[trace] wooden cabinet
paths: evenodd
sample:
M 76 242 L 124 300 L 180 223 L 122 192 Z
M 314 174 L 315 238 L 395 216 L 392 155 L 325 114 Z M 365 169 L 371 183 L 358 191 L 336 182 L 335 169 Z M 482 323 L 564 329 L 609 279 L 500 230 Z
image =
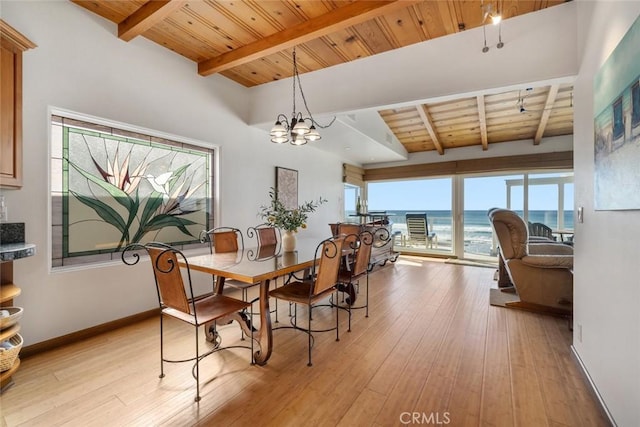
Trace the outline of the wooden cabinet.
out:
M 0 40 L 1 44 L 0 65 L 0 154 L 0 187 L 13 188 L 20 188 L 22 184 L 22 52 L 37 46 L 5 22 L 0 19 Z

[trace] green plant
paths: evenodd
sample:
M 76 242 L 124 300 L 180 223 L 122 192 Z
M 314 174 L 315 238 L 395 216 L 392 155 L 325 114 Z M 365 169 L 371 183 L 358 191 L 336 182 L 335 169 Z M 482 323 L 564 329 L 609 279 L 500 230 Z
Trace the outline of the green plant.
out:
M 270 200 L 270 204 L 266 206 L 261 206 L 258 215 L 272 225 L 283 230 L 297 232 L 298 228 L 306 228 L 307 224 L 308 214 L 315 211 L 322 204 L 328 201 L 321 197 L 315 201 L 308 201 L 299 206 L 295 209 L 291 210 L 286 209 L 282 202 L 278 200 L 276 192 L 274 188 L 270 188 L 269 194 Z

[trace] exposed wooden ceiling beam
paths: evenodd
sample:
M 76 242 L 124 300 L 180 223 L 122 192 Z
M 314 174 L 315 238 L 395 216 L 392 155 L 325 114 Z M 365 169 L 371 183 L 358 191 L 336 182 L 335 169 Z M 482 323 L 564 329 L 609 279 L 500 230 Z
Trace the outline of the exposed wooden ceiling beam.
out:
M 437 150 L 440 155 L 444 155 L 444 150 L 441 142 L 439 141 L 438 136 L 435 131 L 435 127 L 433 123 L 432 119 L 425 105 L 419 105 L 417 108 L 419 114 L 433 142 Z
M 213 58 L 202 61 L 198 64 L 198 73 L 203 76 L 221 72 L 229 69 L 318 38 L 391 12 L 398 9 L 406 8 L 421 1 L 407 0 L 393 0 L 391 1 L 356 1 L 309 20 L 296 25 L 247 45 L 241 47 Z
M 477 98 L 478 113 L 479 117 L 480 129 L 480 133 L 483 152 L 484 151 L 488 150 L 488 141 L 486 119 L 486 113 L 485 108 L 484 95 L 478 95 Z
M 141 34 L 156 24 L 164 19 L 170 14 L 179 9 L 188 2 L 185 0 L 151 0 L 146 3 L 120 23 L 118 25 L 118 37 L 125 41 L 129 41 Z
M 547 125 L 551 111 L 556 99 L 558 92 L 559 88 L 558 84 L 551 86 L 548 93 L 547 99 L 545 104 L 540 122 L 536 133 L 534 139 L 534 145 L 539 145 Z

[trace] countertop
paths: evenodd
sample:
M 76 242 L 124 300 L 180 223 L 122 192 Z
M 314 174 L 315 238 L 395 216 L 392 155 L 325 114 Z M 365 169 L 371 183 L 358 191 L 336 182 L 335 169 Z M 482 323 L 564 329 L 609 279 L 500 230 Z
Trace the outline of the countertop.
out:
M 11 261 L 35 255 L 36 251 L 36 247 L 35 244 L 27 243 L 13 243 L 9 244 L 4 244 L 0 245 L 0 261 L 3 262 L 7 261 Z

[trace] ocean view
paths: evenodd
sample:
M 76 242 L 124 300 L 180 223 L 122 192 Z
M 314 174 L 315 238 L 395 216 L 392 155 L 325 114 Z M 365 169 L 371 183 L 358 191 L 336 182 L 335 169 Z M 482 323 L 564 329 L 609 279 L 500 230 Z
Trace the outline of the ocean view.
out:
M 464 215 L 464 236 L 465 252 L 484 255 L 492 254 L 493 243 L 492 230 L 486 210 L 465 210 Z M 387 210 L 386 212 L 392 224 L 392 232 L 398 231 L 406 235 L 406 224 L 405 217 L 406 213 L 426 212 L 429 225 L 429 230 L 436 233 L 438 240 L 438 248 L 446 250 L 451 249 L 452 233 L 452 214 L 450 210 L 425 210 L 421 211 L 413 210 L 409 211 Z M 528 221 L 544 223 L 553 229 L 558 229 L 558 212 L 547 210 L 530 210 Z M 564 211 L 564 220 L 563 229 L 573 229 L 573 211 Z M 522 217 L 522 211 L 517 211 Z M 356 213 L 353 211 L 346 214 Z

